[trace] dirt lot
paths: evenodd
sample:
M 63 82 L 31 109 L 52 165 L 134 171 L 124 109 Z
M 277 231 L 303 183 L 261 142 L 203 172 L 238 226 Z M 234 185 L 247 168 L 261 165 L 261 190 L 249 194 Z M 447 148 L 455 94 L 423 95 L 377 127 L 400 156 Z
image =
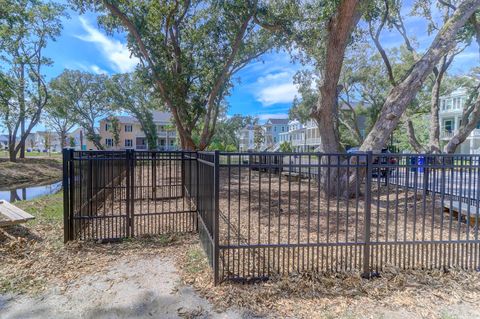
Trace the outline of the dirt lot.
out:
M 49 181 L 60 180 L 62 175 L 62 166 L 61 159 L 56 158 L 34 158 L 18 159 L 18 161 L 14 163 L 8 161 L 8 160 L 0 158 L 0 187 L 18 187 L 30 184 L 37 184 Z
M 225 282 L 215 288 L 212 283 L 212 275 L 196 235 L 154 236 L 108 244 L 74 242 L 67 245 L 62 244 L 62 209 L 61 194 L 17 204 L 38 218 L 24 226 L 10 228 L 5 232 L 0 232 L 0 313 L 7 318 L 43 317 L 124 318 L 128 317 L 141 318 L 153 317 L 170 318 L 249 318 L 253 317 L 292 318 L 478 318 L 480 311 L 480 273 L 459 271 L 402 271 L 392 267 L 383 272 L 380 277 L 368 280 L 360 278 L 357 272 L 318 275 L 314 273 L 294 274 L 288 277 L 276 277 L 267 282 L 248 285 Z
M 227 248 L 220 251 L 223 268 L 221 277 L 261 277 L 275 273 L 291 273 L 313 270 L 322 271 L 343 270 L 348 271 L 361 270 L 363 246 L 356 244 L 365 241 L 365 224 L 366 192 L 364 183 L 348 198 L 324 195 L 321 191 L 315 179 L 290 179 L 283 175 L 244 168 L 222 168 L 220 182 L 220 244 L 226 246 L 257 245 L 270 245 L 272 248 L 245 249 Z M 478 229 L 471 227 L 444 211 L 439 197 L 423 196 L 421 191 L 416 191 L 390 184 L 386 186 L 374 182 L 371 193 L 370 242 L 390 245 L 372 245 L 371 266 L 380 269 L 384 266 L 407 268 L 440 268 L 444 265 L 463 267 L 478 263 L 478 244 L 455 244 L 451 246 L 440 244 L 418 245 L 422 242 L 438 242 L 448 240 L 471 240 L 478 236 Z M 394 245 L 397 241 L 415 243 L 415 245 Z M 320 247 L 310 246 L 319 243 L 329 245 Z M 287 244 L 301 246 L 285 248 Z M 451 255 L 450 250 L 459 253 Z

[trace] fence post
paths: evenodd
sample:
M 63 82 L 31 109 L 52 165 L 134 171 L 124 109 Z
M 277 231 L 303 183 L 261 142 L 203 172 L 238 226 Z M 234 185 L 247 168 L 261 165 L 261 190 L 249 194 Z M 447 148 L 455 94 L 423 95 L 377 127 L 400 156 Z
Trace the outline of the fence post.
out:
M 151 162 L 152 168 L 152 196 L 156 201 L 157 197 L 157 169 L 156 152 L 153 152 L 151 153 L 152 157 L 152 164 Z
M 132 150 L 128 148 L 125 152 L 126 177 L 126 236 L 129 237 L 133 236 L 132 225 L 133 225 L 132 220 L 132 214 L 131 210 L 133 206 L 132 203 L 132 177 L 131 179 L 132 173 L 132 167 L 131 163 L 132 159 Z
M 373 156 L 370 150 L 367 154 L 367 167 L 365 189 L 365 193 L 364 226 L 364 240 L 363 263 L 363 269 L 362 278 L 371 278 L 370 257 L 370 247 L 371 249 L 370 240 L 371 214 L 371 194 L 372 176 Z
M 135 166 L 136 162 L 135 157 L 135 150 L 131 148 L 130 153 L 129 161 L 130 167 L 130 180 L 131 178 L 130 186 L 131 190 L 130 191 L 130 236 L 133 237 L 135 236 L 134 221 L 134 213 L 135 191 Z
M 185 186 L 186 188 L 185 181 L 185 168 L 186 170 L 185 162 L 184 151 L 181 151 L 181 197 L 184 198 L 185 196 Z
M 63 162 L 62 161 L 63 167 L 63 178 L 62 182 L 63 192 L 63 203 L 64 225 L 64 243 L 68 242 L 71 238 L 70 229 L 70 222 L 71 224 L 69 206 L 70 208 L 69 197 L 69 182 L 68 175 L 69 171 L 69 167 L 71 159 L 71 154 L 70 149 L 64 148 L 62 152 Z
M 218 285 L 219 281 L 219 224 L 219 178 L 220 174 L 219 169 L 219 152 L 217 149 L 214 153 L 214 229 L 214 235 L 213 233 L 214 241 L 214 256 L 213 261 L 214 281 L 214 285 Z

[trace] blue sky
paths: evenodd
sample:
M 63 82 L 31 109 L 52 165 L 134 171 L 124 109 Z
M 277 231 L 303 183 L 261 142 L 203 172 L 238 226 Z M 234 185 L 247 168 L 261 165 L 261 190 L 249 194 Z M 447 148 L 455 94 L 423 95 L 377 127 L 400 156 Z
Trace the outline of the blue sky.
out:
M 45 55 L 53 59 L 54 65 L 46 70 L 47 78 L 51 78 L 61 73 L 64 68 L 111 74 L 132 71 L 137 63 L 136 59 L 131 57 L 129 52 L 125 45 L 124 35 L 107 36 L 102 30 L 98 28 L 95 15 L 90 13 L 81 16 L 71 10 L 69 19 L 64 19 L 62 33 L 55 42 L 49 43 Z M 230 106 L 228 114 L 245 114 L 256 115 L 262 120 L 271 117 L 286 117 L 297 89 L 293 83 L 293 76 L 303 66 L 292 62 L 287 52 L 271 52 L 263 57 L 261 61 L 255 61 L 239 72 L 235 78 L 239 80 L 228 98 Z M 407 3 L 402 10 L 408 35 L 414 35 L 419 51 L 423 50 L 429 46 L 434 35 L 426 35 L 427 27 L 425 21 L 418 17 L 408 16 L 411 8 Z M 477 44 L 473 44 L 458 56 L 451 68 L 452 73 L 465 73 L 472 67 L 479 64 L 479 54 Z M 381 34 L 381 39 L 387 49 L 400 45 L 404 42 L 398 33 L 386 31 Z

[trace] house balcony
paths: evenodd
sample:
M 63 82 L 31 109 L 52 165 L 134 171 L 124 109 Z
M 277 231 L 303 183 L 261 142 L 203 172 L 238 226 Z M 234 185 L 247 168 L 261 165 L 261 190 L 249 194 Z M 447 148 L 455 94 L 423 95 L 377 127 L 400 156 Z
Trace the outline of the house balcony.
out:
M 176 136 L 176 132 L 174 131 L 167 132 L 165 131 L 159 131 L 158 133 L 157 131 L 157 136 L 160 137 L 165 137 L 165 139 L 168 135 L 169 138 L 175 138 Z
M 301 146 L 306 145 L 306 141 L 303 139 L 300 139 L 296 140 L 291 140 L 290 142 L 292 146 Z
M 453 137 L 458 131 L 459 130 L 453 130 L 451 131 L 441 131 L 440 136 L 440 138 L 445 139 L 449 139 Z M 470 134 L 468 137 L 469 138 L 480 138 L 480 129 L 474 129 Z
M 306 145 L 320 145 L 321 143 L 321 139 L 320 137 L 317 137 L 313 138 L 307 138 L 306 143 Z

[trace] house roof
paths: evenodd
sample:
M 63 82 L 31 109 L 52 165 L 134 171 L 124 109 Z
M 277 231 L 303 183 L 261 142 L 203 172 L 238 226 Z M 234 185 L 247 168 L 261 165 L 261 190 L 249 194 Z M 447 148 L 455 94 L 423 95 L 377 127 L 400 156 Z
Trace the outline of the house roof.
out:
M 245 131 L 252 130 L 254 129 L 254 125 L 250 124 L 247 125 L 241 129 L 241 131 Z
M 287 125 L 289 121 L 289 119 L 272 118 L 271 118 L 269 119 L 268 119 L 266 123 L 269 123 L 275 125 Z
M 171 114 L 167 112 L 158 111 L 154 111 L 152 112 L 153 120 L 154 122 L 167 123 L 171 122 Z M 128 123 L 132 124 L 140 122 L 138 120 L 138 119 L 132 116 L 118 115 L 114 116 L 119 120 L 120 123 Z M 107 121 L 108 117 L 103 119 L 103 121 Z

